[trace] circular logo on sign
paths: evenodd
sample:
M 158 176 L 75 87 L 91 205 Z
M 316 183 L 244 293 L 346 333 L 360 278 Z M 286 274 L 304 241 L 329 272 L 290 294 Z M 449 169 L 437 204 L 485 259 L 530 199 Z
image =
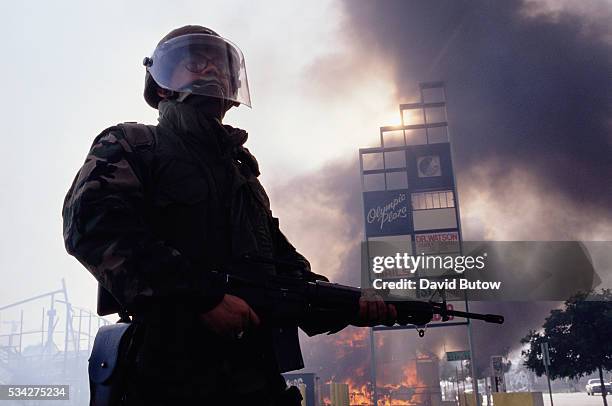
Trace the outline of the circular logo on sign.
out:
M 419 158 L 418 165 L 419 177 L 427 177 L 440 176 L 441 174 L 440 165 L 440 161 L 438 156 L 427 156 Z

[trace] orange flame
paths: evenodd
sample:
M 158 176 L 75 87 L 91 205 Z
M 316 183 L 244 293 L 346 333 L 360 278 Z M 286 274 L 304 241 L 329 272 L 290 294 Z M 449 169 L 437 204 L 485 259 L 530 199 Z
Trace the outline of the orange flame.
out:
M 335 337 L 334 344 L 340 346 L 347 346 L 352 348 L 365 346 L 365 342 L 367 338 L 367 329 L 361 328 L 356 329 L 348 328 L 335 334 L 334 339 Z

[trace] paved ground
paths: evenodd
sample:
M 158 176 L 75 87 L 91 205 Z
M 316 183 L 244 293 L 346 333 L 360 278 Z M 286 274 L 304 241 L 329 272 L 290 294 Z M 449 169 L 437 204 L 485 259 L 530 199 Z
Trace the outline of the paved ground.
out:
M 586 392 L 579 393 L 553 393 L 553 402 L 554 406 L 603 406 L 603 401 L 602 397 L 598 395 L 594 396 L 587 396 Z M 548 393 L 544 393 L 544 406 L 550 406 L 550 398 Z M 608 405 L 612 405 L 612 396 L 607 396 Z
M 581 393 L 553 393 L 553 402 L 554 406 L 603 406 L 603 401 L 601 396 L 587 396 L 586 391 Z M 551 406 L 549 394 L 547 392 L 543 394 L 544 406 Z M 608 404 L 612 406 L 612 396 L 607 396 Z

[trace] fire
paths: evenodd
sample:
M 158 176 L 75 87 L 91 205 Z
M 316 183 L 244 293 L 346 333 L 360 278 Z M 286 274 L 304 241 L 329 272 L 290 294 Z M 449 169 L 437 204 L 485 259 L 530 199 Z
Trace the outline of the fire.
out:
M 344 358 L 351 354 L 356 350 L 363 349 L 365 350 L 368 338 L 368 333 L 367 329 L 359 328 L 347 328 L 334 335 L 333 339 L 333 343 L 336 349 L 336 358 L 339 360 Z
M 417 349 L 410 351 L 399 350 L 394 349 L 392 336 L 381 333 L 375 336 L 375 343 L 378 348 L 377 355 L 377 391 L 378 401 L 375 406 L 419 406 L 430 403 L 440 396 L 438 370 L 438 360 L 434 353 Z M 347 328 L 334 336 L 329 336 L 326 341 L 334 347 L 336 357 L 333 372 L 330 377 L 335 383 L 345 383 L 348 387 L 347 395 L 351 406 L 373 406 L 373 390 L 370 377 L 372 371 L 370 363 L 370 338 L 368 329 Z M 326 405 L 330 405 L 331 395 L 324 400 Z
M 338 346 L 347 346 L 352 348 L 365 346 L 365 342 L 367 338 L 368 330 L 363 328 L 351 329 L 353 328 L 348 328 L 341 331 L 334 336 L 334 344 Z
M 412 360 L 409 364 L 402 367 L 402 379 L 400 383 L 392 383 L 383 385 L 379 390 L 378 406 L 412 406 L 419 405 L 422 400 L 422 396 L 417 392 L 425 386 L 417 377 L 416 362 Z M 368 406 L 372 405 L 372 392 L 368 384 L 356 382 L 353 378 L 347 378 L 345 381 L 349 388 L 349 397 L 351 406 Z M 355 370 L 355 376 L 361 380 L 365 377 L 365 369 L 361 367 Z
M 419 379 L 416 360 L 412 360 L 401 365 L 401 374 L 398 370 L 395 375 L 389 374 L 386 380 L 392 380 L 394 375 L 396 377 L 401 376 L 399 382 L 388 383 L 382 386 L 380 393 L 379 406 L 392 406 L 421 405 L 424 399 L 421 393 L 428 386 L 420 379 Z
M 422 383 L 418 379 L 417 374 L 416 363 L 411 363 L 403 368 L 403 374 L 404 378 L 401 385 L 408 387 L 415 387 Z
M 368 388 L 368 385 L 364 384 L 360 386 L 356 384 L 349 378 L 347 382 L 349 386 L 349 398 L 351 406 L 367 406 L 371 405 L 371 392 Z
M 433 357 L 429 354 L 423 352 L 417 351 L 417 359 L 424 360 L 428 360 L 432 358 Z
M 414 404 L 409 401 L 393 399 L 390 399 L 388 395 L 385 395 L 383 399 L 379 399 L 378 402 L 378 406 L 412 406 L 416 404 Z
M 347 378 L 344 383 L 348 386 L 349 400 L 350 406 L 371 406 L 372 402 L 372 396 L 371 392 L 368 387 L 368 384 L 359 384 L 355 382 L 350 378 Z M 330 397 L 325 396 L 323 401 L 326 406 L 331 405 L 331 401 Z M 332 384 L 332 380 L 325 383 L 328 384 Z

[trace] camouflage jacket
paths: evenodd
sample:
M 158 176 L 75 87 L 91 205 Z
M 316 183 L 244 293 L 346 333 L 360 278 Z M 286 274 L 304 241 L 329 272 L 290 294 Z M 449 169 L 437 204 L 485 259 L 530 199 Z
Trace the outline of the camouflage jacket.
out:
M 308 261 L 296 251 L 279 230 L 278 221 L 272 215 L 266 193 L 257 179 L 259 172 L 257 162 L 242 145 L 246 139 L 245 132 L 202 117 L 187 105 L 168 101 L 160 104 L 160 119 L 149 139 L 128 139 L 120 127 L 110 127 L 96 138 L 65 199 L 63 210 L 65 244 L 68 252 L 77 258 L 124 307 L 133 311 L 156 302 L 169 303 L 184 302 L 201 312 L 213 307 L 221 300 L 223 293 L 206 282 L 205 273 L 213 269 L 235 272 L 288 272 L 297 275 L 311 274 Z M 252 253 L 269 258 L 285 260 L 295 264 L 291 269 L 280 270 L 271 265 L 251 266 L 240 259 Z

